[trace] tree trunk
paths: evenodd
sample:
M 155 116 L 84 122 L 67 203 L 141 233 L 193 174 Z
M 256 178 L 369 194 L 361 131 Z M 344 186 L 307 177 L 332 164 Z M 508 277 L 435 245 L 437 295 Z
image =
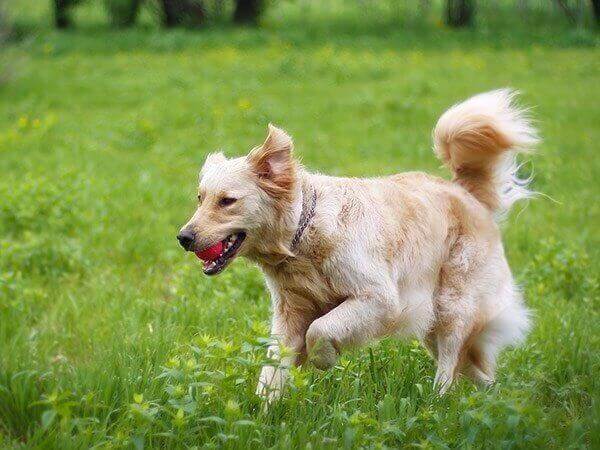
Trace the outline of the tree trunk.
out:
M 118 27 L 129 27 L 135 24 L 142 2 L 142 0 L 129 0 L 128 2 L 124 2 L 121 0 L 105 0 L 105 5 L 109 15 L 112 25 Z
M 235 23 L 240 24 L 256 25 L 258 23 L 262 10 L 263 4 L 263 0 L 237 0 L 234 13 L 234 17 L 233 19 Z
M 573 23 L 577 23 L 577 18 L 573 11 L 570 8 L 564 1 L 565 0 L 556 0 L 556 3 L 559 7 L 564 13 L 567 17 L 570 22 Z
M 474 0 L 447 0 L 447 7 L 446 11 L 447 15 L 447 24 L 453 27 L 464 27 L 472 24 L 475 6 L 474 5 Z
M 54 0 L 54 11 L 55 27 L 62 29 L 67 28 L 71 26 L 71 22 L 69 14 L 69 8 L 71 2 L 68 0 Z
M 166 27 L 185 26 L 198 26 L 203 24 L 205 19 L 205 11 L 201 2 L 197 0 L 162 0 L 163 12 L 163 23 Z
M 595 20 L 597 25 L 600 25 L 600 0 L 591 0 L 592 8 L 594 15 Z

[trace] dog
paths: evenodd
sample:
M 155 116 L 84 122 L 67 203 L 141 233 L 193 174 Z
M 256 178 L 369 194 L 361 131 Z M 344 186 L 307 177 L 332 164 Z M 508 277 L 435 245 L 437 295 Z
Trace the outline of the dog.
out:
M 516 105 L 516 92 L 506 88 L 475 96 L 450 108 L 441 116 L 433 132 L 435 154 L 453 174 L 452 182 L 417 171 L 369 179 L 333 177 L 307 172 L 293 156 L 293 141 L 285 131 L 269 124 L 266 140 L 243 157 L 229 159 L 221 153 L 209 154 L 200 172 L 197 210 L 177 235 L 180 244 L 203 260 L 203 272 L 208 275 L 220 274 L 237 256 L 243 256 L 257 264 L 263 272 L 272 300 L 272 343 L 268 349 L 268 356 L 277 362 L 262 367 L 256 393 L 270 402 L 282 395 L 290 367 L 309 361 L 322 370 L 334 365 L 339 352 L 389 335 L 414 337 L 422 341 L 438 363 L 433 386 L 443 395 L 461 373 L 486 386 L 494 381 L 497 356 L 502 348 L 522 342 L 530 326 L 530 316 L 505 257 L 498 221 L 517 200 L 533 197 L 526 180 L 517 177 L 516 154 L 533 148 L 540 140 L 526 113 Z

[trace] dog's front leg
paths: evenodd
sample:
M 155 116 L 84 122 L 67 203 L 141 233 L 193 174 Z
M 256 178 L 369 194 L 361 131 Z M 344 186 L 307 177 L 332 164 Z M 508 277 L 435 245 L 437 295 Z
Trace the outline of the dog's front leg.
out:
M 331 368 L 335 363 L 339 352 L 344 348 L 362 345 L 373 339 L 382 337 L 392 332 L 396 327 L 399 316 L 400 306 L 397 299 L 383 295 L 373 295 L 348 299 L 325 315 L 317 319 L 309 326 L 306 336 L 306 345 L 308 357 L 315 366 L 321 369 Z
M 256 392 L 259 396 L 266 400 L 266 406 L 280 397 L 283 392 L 286 382 L 289 376 L 289 368 L 300 363 L 302 354 L 304 350 L 304 338 L 308 323 L 292 323 L 280 314 L 274 313 L 271 335 L 274 341 L 267 349 L 267 356 L 274 362 L 264 366 L 261 371 Z

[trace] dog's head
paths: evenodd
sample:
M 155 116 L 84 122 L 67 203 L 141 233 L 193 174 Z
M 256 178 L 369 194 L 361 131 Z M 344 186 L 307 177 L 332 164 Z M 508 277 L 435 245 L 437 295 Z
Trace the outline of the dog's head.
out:
M 251 253 L 258 248 L 266 247 L 264 240 L 274 236 L 283 211 L 292 203 L 296 190 L 296 164 L 292 156 L 293 144 L 292 139 L 282 130 L 269 124 L 267 138 L 262 145 L 251 150 L 248 156 L 228 159 L 221 153 L 210 154 L 206 159 L 200 173 L 197 210 L 177 236 L 180 243 L 186 250 L 195 252 L 198 257 L 204 261 L 204 273 L 210 275 L 219 273 L 238 255 Z

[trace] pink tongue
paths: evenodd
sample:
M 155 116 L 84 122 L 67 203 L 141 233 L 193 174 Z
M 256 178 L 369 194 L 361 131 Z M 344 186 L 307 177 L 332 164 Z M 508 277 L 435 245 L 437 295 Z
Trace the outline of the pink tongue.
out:
M 223 248 L 223 244 L 220 240 L 218 243 L 200 252 L 195 252 L 196 256 L 201 259 L 205 261 L 212 261 L 217 259 L 222 252 Z

